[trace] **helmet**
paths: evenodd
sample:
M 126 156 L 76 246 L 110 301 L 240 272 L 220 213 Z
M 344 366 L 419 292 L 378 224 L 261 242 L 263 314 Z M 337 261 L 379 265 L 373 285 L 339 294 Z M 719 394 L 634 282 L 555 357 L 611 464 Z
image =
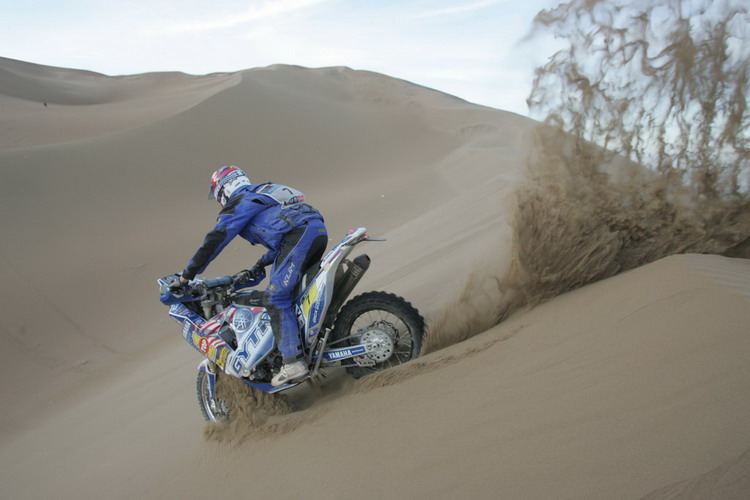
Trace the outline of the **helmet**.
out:
M 216 199 L 223 207 L 227 201 L 238 188 L 251 185 L 250 181 L 244 172 L 236 166 L 223 166 L 214 173 L 211 178 L 208 197 L 210 199 Z

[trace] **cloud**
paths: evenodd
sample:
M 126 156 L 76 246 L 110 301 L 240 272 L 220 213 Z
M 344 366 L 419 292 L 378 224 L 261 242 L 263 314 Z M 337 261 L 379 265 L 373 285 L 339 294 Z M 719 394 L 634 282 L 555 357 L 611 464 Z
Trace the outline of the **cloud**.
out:
M 551 54 L 546 43 L 517 45 L 538 9 L 550 7 L 555 0 L 526 0 L 517 3 L 506 0 L 431 0 L 382 0 L 375 2 L 347 2 L 340 0 L 167 0 L 100 2 L 96 0 L 76 0 L 77 9 L 62 8 L 40 12 L 29 9 L 7 12 L 7 29 L 0 32 L 0 45 L 9 47 L 3 56 L 56 66 L 79 68 L 113 75 L 134 74 L 150 71 L 181 71 L 193 74 L 233 71 L 282 63 L 313 67 L 344 66 L 384 73 L 477 102 L 526 114 L 525 96 L 533 76 L 533 67 Z M 33 37 L 25 36 L 30 30 L 37 34 Z M 510 90 L 516 84 L 520 91 Z
M 416 17 L 419 18 L 423 18 L 440 16 L 451 15 L 485 8 L 494 5 L 506 2 L 508 0 L 485 0 L 462 6 L 430 10 L 419 13 Z
M 330 1 L 331 0 L 276 0 L 274 1 L 266 0 L 234 15 L 226 16 L 221 18 L 190 21 L 174 25 L 168 30 L 174 33 L 196 32 L 230 28 L 243 24 L 256 21 L 275 16 L 286 14 Z

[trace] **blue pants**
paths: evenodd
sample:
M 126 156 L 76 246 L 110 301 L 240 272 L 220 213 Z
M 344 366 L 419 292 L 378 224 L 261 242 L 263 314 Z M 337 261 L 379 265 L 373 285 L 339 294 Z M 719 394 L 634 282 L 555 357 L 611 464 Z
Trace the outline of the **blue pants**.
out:
M 305 271 L 321 259 L 328 241 L 327 230 L 322 220 L 312 220 L 291 231 L 284 236 L 281 249 L 271 269 L 270 282 L 266 290 L 268 309 L 274 334 L 285 363 L 293 362 L 302 357 L 301 338 L 294 309 L 294 292 Z

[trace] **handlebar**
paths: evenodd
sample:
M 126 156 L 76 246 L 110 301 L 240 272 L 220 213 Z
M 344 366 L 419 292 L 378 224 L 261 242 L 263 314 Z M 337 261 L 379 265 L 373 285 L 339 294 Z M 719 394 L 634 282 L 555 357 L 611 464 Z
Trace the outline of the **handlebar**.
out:
M 160 299 L 162 303 L 168 305 L 199 300 L 206 298 L 206 294 L 216 289 L 225 288 L 242 288 L 248 285 L 246 278 L 245 270 L 233 276 L 222 276 L 211 279 L 196 278 L 183 287 L 175 287 L 175 283 L 179 281 L 179 275 L 175 274 L 166 276 L 158 280 L 160 287 Z
M 197 280 L 196 283 L 200 288 L 205 287 L 206 289 L 210 289 L 223 286 L 229 286 L 234 284 L 235 279 L 231 276 L 222 276 L 217 278 L 205 280 Z

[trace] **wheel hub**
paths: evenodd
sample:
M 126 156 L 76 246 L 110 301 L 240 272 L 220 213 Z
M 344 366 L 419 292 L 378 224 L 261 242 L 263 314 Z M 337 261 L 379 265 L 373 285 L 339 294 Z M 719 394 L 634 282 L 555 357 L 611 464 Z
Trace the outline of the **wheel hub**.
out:
M 394 327 L 387 322 L 381 321 L 375 323 L 364 329 L 360 336 L 360 343 L 366 345 L 369 352 L 353 360 L 360 366 L 371 366 L 374 364 L 385 362 L 393 355 L 395 346 L 394 339 L 397 333 Z

